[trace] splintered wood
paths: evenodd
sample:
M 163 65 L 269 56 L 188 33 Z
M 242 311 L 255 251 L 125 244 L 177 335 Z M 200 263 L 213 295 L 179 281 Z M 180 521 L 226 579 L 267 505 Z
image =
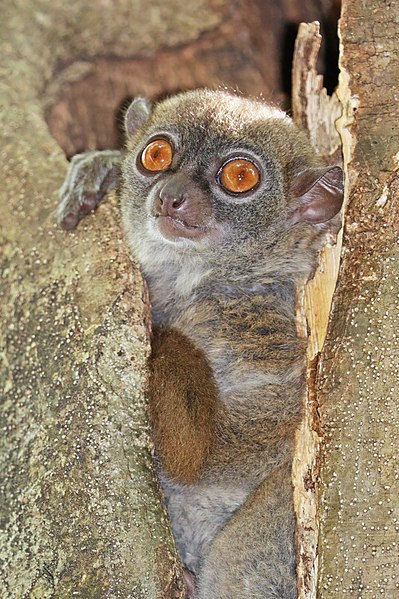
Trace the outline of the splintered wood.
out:
M 299 597 L 304 598 L 316 597 L 318 525 L 317 502 L 318 453 L 320 440 L 315 383 L 318 355 L 322 348 L 326 333 L 332 298 L 338 274 L 341 239 L 340 235 L 334 244 L 335 239 L 323 249 L 320 258 L 320 266 L 314 277 L 305 287 L 298 299 L 298 319 L 302 334 L 308 336 L 307 396 L 305 402 L 305 417 L 297 437 L 297 446 L 293 468 L 295 509 L 297 514 L 297 548 Z M 335 94 L 330 98 L 323 86 L 323 77 L 317 74 L 316 65 L 321 42 L 318 23 L 302 24 L 299 29 L 296 42 L 293 69 L 293 95 L 292 100 L 294 121 L 308 132 L 312 144 L 317 153 L 327 162 L 332 164 L 340 162 L 340 139 L 334 124 L 341 111 L 340 104 Z

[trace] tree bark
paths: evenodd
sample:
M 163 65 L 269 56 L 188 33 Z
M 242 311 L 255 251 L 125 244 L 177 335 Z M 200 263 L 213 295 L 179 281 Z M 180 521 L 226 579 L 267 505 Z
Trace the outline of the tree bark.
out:
M 259 96 L 288 107 L 290 91 L 289 80 L 293 45 L 298 24 L 302 21 L 318 19 L 323 21 L 329 43 L 327 50 L 334 55 L 334 29 L 336 25 L 336 0 L 309 0 L 302 4 L 294 0 L 232 0 L 189 0 L 183 5 L 177 0 L 162 1 L 158 0 L 134 0 L 128 9 L 124 1 L 116 10 L 128 12 L 121 37 L 112 39 L 112 29 L 103 16 L 99 24 L 89 20 L 89 40 L 79 40 L 80 26 L 77 15 L 68 18 L 68 32 L 59 31 L 61 39 L 63 34 L 70 38 L 73 53 L 60 56 L 53 76 L 45 83 L 44 96 L 45 115 L 51 131 L 68 156 L 89 149 L 118 148 L 123 142 L 120 129 L 114 126 L 116 121 L 123 122 L 123 109 L 132 97 L 143 96 L 151 100 L 184 90 L 205 87 L 215 88 L 224 87 L 246 95 Z M 80 44 L 80 53 L 74 46 L 78 40 Z M 329 54 L 322 64 L 332 59 Z M 136 17 L 145 13 L 145 19 Z
M 398 330 L 399 314 L 398 282 L 399 276 L 399 207 L 398 202 L 399 180 L 399 102 L 399 2 L 376 0 L 366 3 L 344 0 L 340 25 L 340 83 L 338 92 L 343 112 L 339 123 L 346 175 L 346 206 L 341 267 L 326 341 L 319 364 L 316 384 L 323 440 L 320 476 L 320 545 L 318 594 L 322 598 L 345 596 L 382 596 L 393 599 L 398 596 L 399 580 L 398 544 L 399 488 L 398 430 L 399 398 L 398 382 L 399 360 Z
M 399 397 L 397 381 L 399 362 L 397 327 L 399 321 L 398 268 L 399 212 L 398 208 L 399 170 L 398 95 L 399 89 L 399 3 L 376 0 L 366 3 L 344 0 L 340 25 L 340 81 L 338 91 L 342 115 L 337 123 L 342 142 L 346 180 L 346 203 L 340 269 L 325 341 L 326 319 L 335 282 L 340 243 L 323 258 L 322 271 L 306 289 L 305 308 L 311 332 L 309 350 L 307 418 L 299 441 L 295 467 L 296 503 L 298 518 L 300 596 L 310 598 L 385 596 L 392 599 L 398 595 L 399 565 L 397 551 L 399 540 L 399 498 L 397 443 Z M 330 119 L 326 119 L 324 93 L 316 76 L 314 55 L 318 48 L 310 31 L 301 46 L 294 80 L 297 92 L 294 114 L 297 120 L 309 128 L 311 138 L 318 148 L 324 145 L 323 128 L 328 131 Z M 332 99 L 328 103 L 331 114 L 336 101 Z M 304 63 L 310 66 L 310 72 L 302 67 Z

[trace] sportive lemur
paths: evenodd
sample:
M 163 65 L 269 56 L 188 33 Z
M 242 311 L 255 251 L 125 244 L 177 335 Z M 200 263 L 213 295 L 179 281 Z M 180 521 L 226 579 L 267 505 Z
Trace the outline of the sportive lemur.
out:
M 128 242 L 143 271 L 149 290 L 153 313 L 153 337 L 149 408 L 161 482 L 178 549 L 184 564 L 190 596 L 200 599 L 290 599 L 296 597 L 295 555 L 291 473 L 294 437 L 301 415 L 304 381 L 305 344 L 297 333 L 295 314 L 296 287 L 312 275 L 327 232 L 336 225 L 343 198 L 341 167 L 321 164 L 307 138 L 282 111 L 257 100 L 246 99 L 220 91 L 200 90 L 181 94 L 152 106 L 144 99 L 134 99 L 125 116 L 127 143 L 125 151 L 89 152 L 75 157 L 62 190 L 57 220 L 66 228 L 73 228 L 82 216 L 94 208 L 108 191 L 120 184 L 122 219 Z

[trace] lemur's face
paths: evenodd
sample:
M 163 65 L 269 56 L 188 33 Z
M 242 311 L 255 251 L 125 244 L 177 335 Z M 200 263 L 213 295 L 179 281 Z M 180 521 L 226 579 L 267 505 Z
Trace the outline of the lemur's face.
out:
M 157 178 L 150 193 L 147 208 L 154 230 L 158 232 L 167 240 L 176 242 L 181 239 L 196 241 L 215 241 L 223 238 L 223 230 L 227 234 L 226 225 L 218 208 L 221 202 L 233 203 L 250 202 L 263 183 L 263 167 L 259 158 L 247 151 L 232 150 L 226 154 L 209 156 L 208 164 L 193 160 L 193 148 L 186 147 L 180 136 L 163 133 L 151 137 L 137 158 L 137 169 L 144 177 Z M 186 158 L 186 153 L 191 155 L 190 162 Z
M 124 166 L 124 189 L 122 206 L 125 226 L 132 231 L 133 243 L 149 243 L 153 251 L 162 251 L 162 247 L 190 251 L 207 251 L 213 254 L 248 252 L 248 246 L 262 248 L 274 246 L 300 223 L 316 225 L 333 217 L 341 207 L 342 194 L 338 184 L 329 197 L 330 207 L 324 202 L 315 203 L 313 199 L 329 190 L 327 185 L 319 189 L 315 186 L 324 173 L 310 173 L 314 156 L 308 141 L 283 112 L 268 105 L 219 92 L 199 91 L 179 95 L 156 105 L 136 131 L 128 132 L 128 151 Z M 330 183 L 335 184 L 339 178 L 335 175 Z M 130 110 L 134 115 L 134 103 Z

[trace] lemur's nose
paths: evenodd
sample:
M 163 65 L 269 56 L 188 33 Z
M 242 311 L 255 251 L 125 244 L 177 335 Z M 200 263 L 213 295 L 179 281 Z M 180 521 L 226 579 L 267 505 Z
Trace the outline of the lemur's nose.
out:
M 190 181 L 186 175 L 182 173 L 177 173 L 168 178 L 168 179 L 159 191 L 156 199 L 155 206 L 157 212 L 162 215 L 171 215 L 176 211 L 183 209 L 187 201 L 187 189 L 188 191 Z

